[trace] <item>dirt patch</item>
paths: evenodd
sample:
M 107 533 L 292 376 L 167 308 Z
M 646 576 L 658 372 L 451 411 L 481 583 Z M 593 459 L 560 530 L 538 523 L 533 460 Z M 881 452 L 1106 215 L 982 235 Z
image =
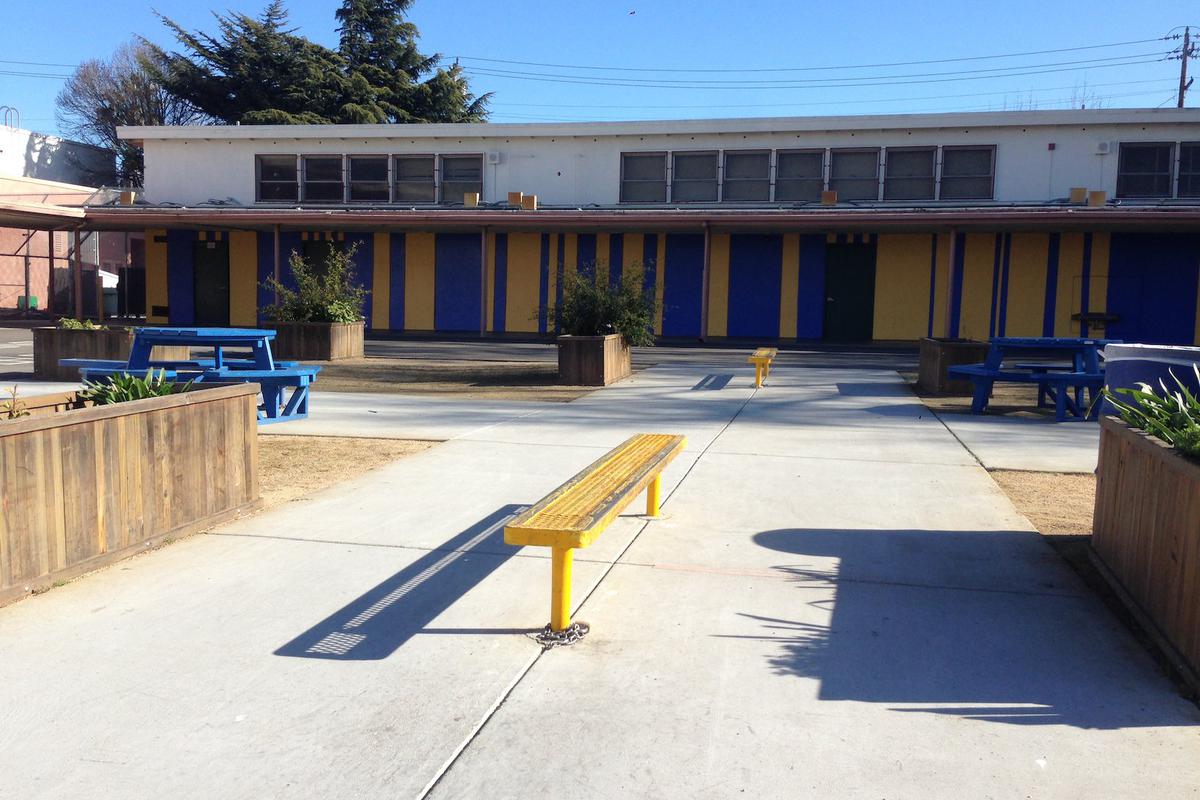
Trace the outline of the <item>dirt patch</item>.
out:
M 265 508 L 300 498 L 343 481 L 349 480 L 392 461 L 426 450 L 435 442 L 409 440 L 277 435 L 258 435 L 260 488 Z
M 541 362 L 452 361 L 381 358 L 359 358 L 324 363 L 312 390 L 320 391 L 442 395 L 479 399 L 567 402 L 590 393 L 595 387 L 570 386 L 558 384 L 557 364 Z
M 1075 474 L 998 470 L 990 474 L 1010 498 L 1019 512 L 1028 518 L 1041 533 L 1048 535 L 1091 535 L 1096 486 L 1095 474 Z

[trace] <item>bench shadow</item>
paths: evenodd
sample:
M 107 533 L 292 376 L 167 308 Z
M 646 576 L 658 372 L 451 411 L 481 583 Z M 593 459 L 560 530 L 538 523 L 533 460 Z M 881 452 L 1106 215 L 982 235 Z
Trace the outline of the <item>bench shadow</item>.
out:
M 691 388 L 691 390 L 719 390 L 724 388 L 733 379 L 734 375 L 729 373 L 716 373 L 707 375 Z
M 428 624 L 517 553 L 519 548 L 504 546 L 503 525 L 526 507 L 519 505 L 506 505 L 451 538 L 275 651 L 278 656 L 351 661 L 385 659 L 415 635 L 423 633 L 511 633 L 506 629 L 426 629 Z
M 762 633 L 730 636 L 764 643 L 767 661 L 776 674 L 818 679 L 820 700 L 887 704 L 893 712 L 931 714 L 1004 724 L 1061 725 L 1100 730 L 1146 727 L 1200 725 L 1198 709 L 1173 692 L 1170 682 L 1037 534 L 1023 531 L 965 531 L 782 529 L 756 533 L 753 541 L 764 547 L 803 558 L 791 564 L 773 567 L 806 593 L 818 595 L 789 615 L 741 613 L 741 618 L 761 627 Z

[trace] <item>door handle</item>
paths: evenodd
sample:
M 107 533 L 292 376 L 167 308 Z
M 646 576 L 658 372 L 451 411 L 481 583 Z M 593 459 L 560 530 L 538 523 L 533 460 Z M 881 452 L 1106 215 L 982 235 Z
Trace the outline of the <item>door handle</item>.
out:
M 832 297 L 827 297 L 826 300 L 827 303 L 831 303 L 834 302 L 834 298 Z

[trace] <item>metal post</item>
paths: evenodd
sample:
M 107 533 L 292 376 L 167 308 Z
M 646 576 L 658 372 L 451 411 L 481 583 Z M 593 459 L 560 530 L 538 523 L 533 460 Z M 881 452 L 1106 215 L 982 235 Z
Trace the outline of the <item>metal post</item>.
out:
M 82 264 L 81 243 L 82 243 L 80 231 L 77 229 L 73 232 L 74 244 L 74 269 L 73 278 L 75 319 L 83 319 L 82 284 Z
M 559 547 L 552 547 L 552 587 L 551 610 L 551 628 L 555 631 L 562 631 L 570 627 L 571 609 L 571 591 L 573 560 L 573 548 Z
M 661 499 L 661 474 L 655 476 L 651 481 L 647 488 L 647 508 L 646 515 L 649 517 L 657 517 L 660 515 Z
M 47 295 L 46 309 L 48 314 L 54 317 L 55 301 L 55 237 L 57 232 L 53 230 L 47 230 L 48 239 L 47 243 L 48 261 L 48 272 Z
M 24 290 L 26 306 L 25 310 L 27 315 L 30 311 L 31 277 L 30 279 L 31 261 L 30 252 L 31 240 L 35 231 L 27 229 L 24 244 Z

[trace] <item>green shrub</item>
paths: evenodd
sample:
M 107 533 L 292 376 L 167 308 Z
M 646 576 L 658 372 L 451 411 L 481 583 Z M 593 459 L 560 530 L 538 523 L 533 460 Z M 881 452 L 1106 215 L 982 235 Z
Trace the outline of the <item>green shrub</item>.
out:
M 1160 380 L 1161 394 L 1157 392 L 1148 384 L 1140 383 L 1138 389 L 1104 389 L 1103 396 L 1110 401 L 1123 421 L 1164 441 L 1189 458 L 1200 461 L 1200 400 L 1171 372 L 1178 389 L 1170 389 Z M 1200 365 L 1192 364 L 1196 377 L 1200 382 Z
M 548 318 L 559 333 L 576 336 L 590 336 L 620 333 L 631 346 L 654 346 L 653 324 L 657 306 L 654 289 L 643 286 L 644 274 L 640 266 L 625 270 L 620 281 L 615 286 L 599 275 L 594 266 L 564 276 L 561 304 L 547 309 Z
M 18 386 L 14 385 L 9 391 L 10 396 L 9 400 L 0 403 L 0 419 L 14 419 L 29 416 L 29 412 L 26 407 L 24 402 L 18 398 Z
M 346 249 L 331 248 L 320 266 L 311 264 L 300 254 L 293 250 L 289 258 L 289 265 L 296 282 L 296 290 L 284 285 L 272 276 L 262 283 L 262 287 L 276 294 L 277 304 L 263 309 L 264 317 L 279 322 L 308 322 L 351 323 L 363 320 L 363 310 L 369 291 L 355 283 L 353 257 L 359 247 L 355 244 Z
M 58 320 L 57 325 L 58 329 L 73 330 L 107 330 L 107 326 L 103 326 L 86 319 L 82 320 L 64 317 Z
M 95 405 L 106 405 L 173 394 L 177 391 L 186 391 L 191 385 L 190 381 L 178 389 L 175 380 L 165 378 L 165 370 L 159 370 L 157 374 L 151 369 L 144 378 L 122 373 L 111 376 L 107 382 L 86 382 L 84 388 L 77 393 L 81 399 L 92 401 Z

